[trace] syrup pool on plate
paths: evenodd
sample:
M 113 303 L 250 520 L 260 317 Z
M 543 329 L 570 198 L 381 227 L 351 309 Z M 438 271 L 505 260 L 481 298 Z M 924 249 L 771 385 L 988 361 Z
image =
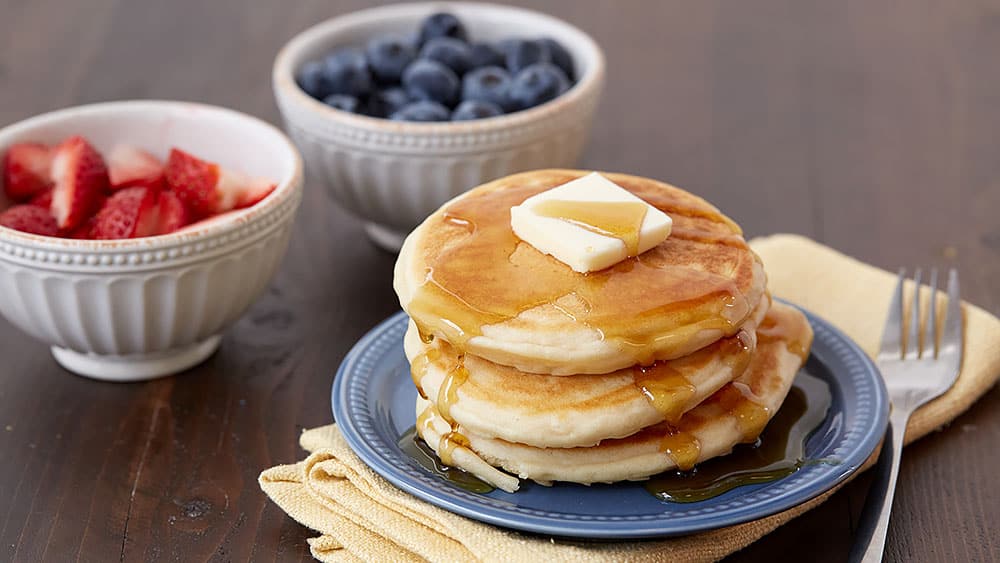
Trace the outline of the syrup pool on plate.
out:
M 462 469 L 449 467 L 443 464 L 439 458 L 426 442 L 416 434 L 416 426 L 412 426 L 398 439 L 398 445 L 401 450 L 425 469 L 460 488 L 471 492 L 485 494 L 493 491 L 494 487 Z

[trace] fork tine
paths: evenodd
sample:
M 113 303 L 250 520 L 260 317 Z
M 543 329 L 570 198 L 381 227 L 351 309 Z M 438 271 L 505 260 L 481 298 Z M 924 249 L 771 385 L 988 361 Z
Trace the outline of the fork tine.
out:
M 925 353 L 930 353 L 932 358 L 936 358 L 938 353 L 937 322 L 937 292 L 938 272 L 937 268 L 933 268 L 931 272 L 929 286 L 930 284 L 930 292 L 929 309 L 927 323 L 927 333 L 925 337 L 924 349 Z M 931 338 L 928 344 L 926 338 Z
M 963 322 L 959 292 L 959 284 L 958 275 L 956 269 L 951 269 L 949 273 L 948 288 L 948 300 L 945 324 L 942 333 L 939 351 L 939 357 L 948 357 L 956 361 L 956 369 L 961 361 L 963 334 Z
M 909 322 L 909 328 L 905 344 L 904 360 L 917 360 L 920 356 L 920 299 L 921 269 L 916 268 L 913 280 L 914 284 L 913 295 L 911 299 Z
M 879 354 L 879 359 L 901 359 L 902 347 L 903 305 L 902 294 L 905 277 L 905 269 L 899 269 L 897 285 L 890 304 L 881 342 L 881 348 Z

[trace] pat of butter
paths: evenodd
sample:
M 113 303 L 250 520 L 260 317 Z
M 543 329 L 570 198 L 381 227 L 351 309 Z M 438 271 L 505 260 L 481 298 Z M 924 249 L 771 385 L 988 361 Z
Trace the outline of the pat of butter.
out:
M 552 256 L 578 272 L 585 273 L 607 268 L 631 256 L 636 256 L 658 245 L 670 235 L 672 224 L 670 217 L 601 175 L 595 172 L 531 197 L 511 209 L 511 226 L 517 236 L 540 251 Z

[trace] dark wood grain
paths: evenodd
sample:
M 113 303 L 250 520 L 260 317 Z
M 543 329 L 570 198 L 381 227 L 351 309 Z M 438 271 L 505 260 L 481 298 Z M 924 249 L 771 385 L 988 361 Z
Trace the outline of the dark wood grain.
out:
M 581 2 L 552 0 L 530 4 L 591 31 L 607 52 L 610 76 L 583 165 L 657 177 L 697 191 L 741 222 L 749 235 L 788 231 L 803 233 L 882 267 L 958 265 L 966 298 L 1000 314 L 1000 160 L 996 156 L 1000 116 L 1000 6 L 995 2 L 793 2 Z M 333 371 L 356 338 L 398 307 L 390 286 L 393 257 L 365 242 L 358 222 L 338 208 L 319 185 L 309 183 L 287 258 L 268 291 L 225 337 L 221 350 L 210 361 L 177 377 L 141 384 L 105 384 L 78 378 L 57 367 L 45 347 L 0 320 L 0 560 L 307 560 L 309 531 L 290 520 L 260 493 L 255 479 L 262 468 L 299 459 L 296 437 L 302 429 L 330 422 L 328 393 Z M 270 60 L 283 42 L 312 23 L 367 4 L 344 0 L 251 1 L 0 0 L 0 126 L 58 107 L 103 100 L 130 98 L 186 99 L 225 105 L 278 122 L 269 87 Z M 999 554 L 1000 491 L 995 476 L 1000 459 L 1000 391 L 996 388 L 953 424 L 909 448 L 903 460 L 887 554 L 891 561 L 986 561 Z M 863 477 L 821 506 L 730 558 L 734 561 L 766 561 L 802 557 L 820 561 L 844 561 L 869 480 Z

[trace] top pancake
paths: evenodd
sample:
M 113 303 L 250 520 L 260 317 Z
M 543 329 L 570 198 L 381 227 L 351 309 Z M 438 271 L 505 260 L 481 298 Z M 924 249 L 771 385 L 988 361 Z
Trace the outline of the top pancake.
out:
M 403 306 L 422 332 L 444 338 L 459 350 L 528 372 L 559 375 L 607 373 L 633 365 L 681 357 L 737 332 L 761 299 L 767 282 L 759 259 L 748 247 L 738 226 L 701 198 L 656 180 L 621 174 L 603 175 L 673 218 L 673 232 L 664 242 L 639 256 L 597 272 L 581 274 L 517 238 L 510 226 L 510 208 L 537 194 L 589 173 L 571 170 L 541 170 L 508 176 L 474 189 L 445 204 L 408 236 L 396 264 L 394 286 Z

